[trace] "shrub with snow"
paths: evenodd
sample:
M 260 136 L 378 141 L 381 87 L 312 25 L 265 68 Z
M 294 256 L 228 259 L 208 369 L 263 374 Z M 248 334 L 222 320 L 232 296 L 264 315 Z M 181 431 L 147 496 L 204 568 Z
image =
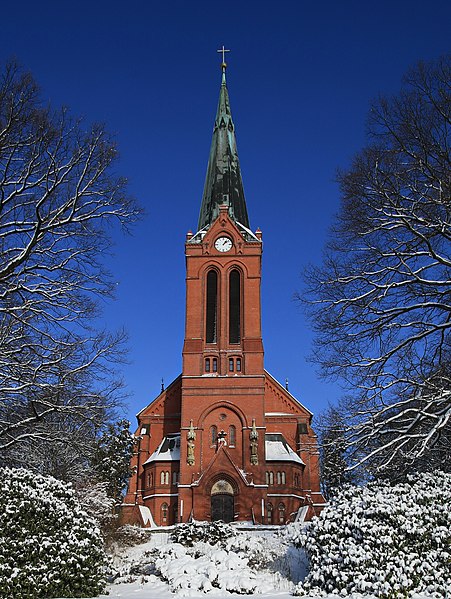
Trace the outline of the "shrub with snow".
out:
M 379 482 L 370 483 L 365 487 L 348 487 L 338 494 L 331 504 L 322 511 L 321 516 L 303 528 L 291 524 L 287 533 L 295 544 L 305 548 L 309 556 L 310 568 L 306 578 L 296 589 L 296 595 L 324 595 L 334 593 L 346 596 L 352 593 L 370 593 L 382 598 L 411 597 L 416 593 L 425 593 L 434 597 L 451 597 L 450 553 L 451 549 L 451 475 L 440 472 L 425 473 L 410 477 L 406 483 L 391 486 L 387 483 Z
M 89 597 L 98 595 L 104 588 L 103 572 L 106 560 L 101 537 L 95 522 L 80 507 L 71 488 L 66 484 L 49 477 L 38 475 L 24 469 L 15 469 L 0 468 L 2 482 L 0 493 L 0 596 L 4 599 L 16 599 L 64 597 Z
M 213 545 L 217 543 L 224 544 L 229 539 L 237 535 L 234 528 L 228 524 L 220 522 L 193 521 L 189 523 L 178 524 L 171 533 L 170 538 L 175 543 L 179 543 L 187 547 L 192 547 L 197 542 L 205 542 Z
M 119 566 L 115 582 L 130 582 L 138 578 L 144 583 L 157 577 L 168 583 L 170 589 L 180 595 L 190 595 L 204 592 L 221 593 L 255 594 L 269 591 L 275 588 L 282 589 L 292 588 L 290 566 L 293 561 L 300 562 L 292 559 L 291 552 L 287 563 L 285 556 L 292 549 L 279 539 L 251 536 L 226 524 L 218 523 L 195 522 L 190 524 L 177 525 L 171 535 L 172 542 L 156 547 L 150 543 L 135 549 L 129 568 L 123 558 L 115 559 Z

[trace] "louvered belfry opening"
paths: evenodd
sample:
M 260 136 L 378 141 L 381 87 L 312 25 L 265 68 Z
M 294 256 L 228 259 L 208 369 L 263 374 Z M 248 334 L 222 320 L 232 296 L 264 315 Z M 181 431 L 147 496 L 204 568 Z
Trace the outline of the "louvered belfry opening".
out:
M 210 270 L 207 275 L 207 285 L 206 308 L 206 343 L 217 343 L 217 311 L 218 289 L 218 279 L 216 271 Z

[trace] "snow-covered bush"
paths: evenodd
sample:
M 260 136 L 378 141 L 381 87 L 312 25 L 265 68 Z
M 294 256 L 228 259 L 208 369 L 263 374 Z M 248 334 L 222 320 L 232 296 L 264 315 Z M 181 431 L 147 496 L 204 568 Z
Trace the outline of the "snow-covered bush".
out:
M 228 593 L 251 594 L 261 593 L 276 589 L 281 590 L 288 590 L 293 588 L 292 577 L 299 581 L 299 551 L 277 537 L 268 538 L 250 535 L 231 526 L 215 523 L 212 529 L 217 540 L 213 543 L 213 538 L 208 536 L 209 525 L 204 522 L 176 528 L 191 534 L 183 535 L 181 539 L 184 544 L 171 542 L 156 546 L 152 542 L 134 547 L 132 551 L 124 551 L 115 555 L 114 559 L 116 571 L 114 575 L 115 583 L 139 581 L 143 584 L 154 584 L 156 578 L 166 582 L 171 590 L 179 595 L 192 596 L 203 592 L 223 595 Z M 203 540 L 194 540 L 195 536 Z
M 101 530 L 109 528 L 118 517 L 114 514 L 115 499 L 108 495 L 107 490 L 108 483 L 104 482 L 88 481 L 81 483 L 74 488 L 77 499 L 82 509 L 90 516 L 96 520 Z
M 104 588 L 103 571 L 106 559 L 100 534 L 95 522 L 80 507 L 71 488 L 56 479 L 35 474 L 27 470 L 0 468 L 1 485 L 0 492 L 0 596 L 4 599 L 16 599 L 64 597 L 84 597 L 98 595 Z
M 365 487 L 348 487 L 338 494 L 319 516 L 303 529 L 293 524 L 288 529 L 288 535 L 296 545 L 305 547 L 309 557 L 310 567 L 307 577 L 296 589 L 296 595 L 325 595 L 332 592 L 345 596 L 354 593 L 371 593 L 381 598 L 411 597 L 416 593 L 425 593 L 435 597 L 451 597 L 450 553 L 451 549 L 451 475 L 440 472 L 420 474 L 409 478 L 406 483 L 391 486 L 387 483 L 379 482 L 370 483 Z
M 125 524 L 117 528 L 112 536 L 111 541 L 119 547 L 130 547 L 149 542 L 150 530 L 134 525 Z
M 214 546 L 217 543 L 224 545 L 226 541 L 236 535 L 236 531 L 231 525 L 219 522 L 194 521 L 190 523 L 179 524 L 175 527 L 170 536 L 171 540 L 175 543 L 179 543 L 187 547 L 192 547 L 197 542 L 204 542 Z
M 172 591 L 182 594 L 189 594 L 193 592 L 207 592 L 215 588 L 242 594 L 250 594 L 258 592 L 259 583 L 263 580 L 257 580 L 257 575 L 254 569 L 248 568 L 248 559 L 235 553 L 226 551 L 218 546 L 207 543 L 196 543 L 192 549 L 179 544 L 172 544 L 164 548 L 160 548 L 160 555 L 155 562 L 156 573 L 169 583 Z

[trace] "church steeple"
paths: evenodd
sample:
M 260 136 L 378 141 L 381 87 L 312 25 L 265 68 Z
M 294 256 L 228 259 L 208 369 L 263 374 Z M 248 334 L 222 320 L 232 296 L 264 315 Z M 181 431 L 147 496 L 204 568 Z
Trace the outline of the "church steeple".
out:
M 235 134 L 235 130 L 232 118 L 226 80 L 226 64 L 224 60 L 224 47 L 223 50 L 223 61 L 221 65 L 222 71 L 222 80 L 207 171 L 198 225 L 198 231 L 212 224 L 219 214 L 219 205 L 224 203 L 229 205 L 229 213 L 232 219 L 249 228 L 249 223 L 238 156 Z

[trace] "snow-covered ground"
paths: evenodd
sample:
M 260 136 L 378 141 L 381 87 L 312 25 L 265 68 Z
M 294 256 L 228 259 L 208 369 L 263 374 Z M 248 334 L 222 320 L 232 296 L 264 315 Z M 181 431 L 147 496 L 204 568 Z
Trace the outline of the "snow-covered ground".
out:
M 169 599 L 167 598 L 177 599 L 180 595 L 172 593 L 169 589 L 168 585 L 156 579 L 143 584 L 138 582 L 132 583 L 125 583 L 108 586 L 109 595 L 102 595 L 100 599 Z M 225 592 L 217 588 L 217 592 L 212 591 L 207 594 L 196 594 L 184 595 L 199 599 L 208 599 L 208 597 L 223 598 L 241 597 L 242 599 L 246 597 L 257 597 L 260 599 L 293 599 L 293 596 L 287 591 L 279 591 L 275 590 L 260 594 L 247 595 Z M 367 595 L 353 594 L 346 597 L 349 599 L 377 599 L 372 595 Z M 321 599 L 338 599 L 338 595 L 329 594 Z M 418 594 L 413 597 L 413 599 L 431 599 L 427 596 Z M 307 596 L 302 599 L 318 599 L 318 597 L 313 597 Z
M 295 583 L 305 576 L 307 564 L 303 551 L 290 546 L 282 539 L 275 536 L 253 536 L 242 533 L 212 545 L 208 542 L 198 541 L 191 546 L 169 541 L 163 544 L 155 538 L 149 542 L 116 551 L 113 560 L 116 577 L 115 583 L 109 586 L 109 597 L 155 597 L 174 596 L 174 592 L 179 596 L 230 596 L 238 593 L 250 595 L 255 592 L 260 596 L 275 592 L 279 597 L 282 592 L 288 597 Z
M 180 596 L 171 592 L 168 585 L 155 578 L 143 584 L 138 582 L 132 583 L 123 583 L 115 585 L 108 586 L 109 595 L 101 595 L 101 599 L 166 599 L 168 598 L 175 599 Z M 227 592 L 220 589 L 215 589 L 206 594 L 200 593 L 185 595 L 190 597 L 206 599 L 209 597 L 223 598 L 240 597 L 258 597 L 262 599 L 293 599 L 293 597 L 288 591 L 272 591 L 268 593 L 253 595 L 245 595 Z M 337 599 L 336 595 L 333 599 Z
M 305 576 L 307 565 L 304 553 L 286 543 L 283 538 L 276 535 L 269 537 L 239 535 L 224 543 L 213 545 L 197 541 L 191 548 L 169 541 L 162 543 L 155 540 L 116 551 L 114 558 L 114 568 L 119 575 L 114 583 L 108 586 L 108 594 L 101 595 L 101 599 L 162 599 L 182 597 L 206 598 L 257 597 L 264 599 L 293 599 L 291 593 L 296 583 Z M 348 599 L 375 599 L 373 595 L 351 594 Z M 329 594 L 326 599 L 337 599 L 337 595 Z M 425 595 L 417 595 L 414 599 L 427 599 Z M 241 587 L 242 593 L 232 591 Z

